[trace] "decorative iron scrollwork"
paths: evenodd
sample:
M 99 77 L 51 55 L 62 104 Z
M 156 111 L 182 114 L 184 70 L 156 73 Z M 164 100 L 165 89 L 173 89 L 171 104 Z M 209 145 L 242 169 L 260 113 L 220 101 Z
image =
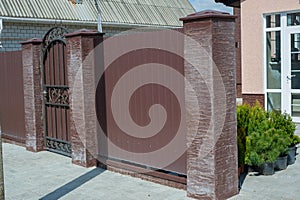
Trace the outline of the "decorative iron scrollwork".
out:
M 52 87 L 48 87 L 47 90 L 47 101 L 46 103 L 55 105 L 68 106 L 69 106 L 69 88 L 67 87 L 58 87 L 60 88 Z
M 53 27 L 47 32 L 43 39 L 43 52 L 45 52 L 48 47 L 53 41 L 57 40 L 61 41 L 65 43 L 65 36 L 68 32 L 66 28 L 62 27 Z
M 71 144 L 71 143 L 64 141 L 59 140 L 52 138 L 47 137 L 46 140 L 46 148 L 48 148 L 48 150 L 55 152 L 60 153 L 67 156 L 71 156 L 72 151 Z

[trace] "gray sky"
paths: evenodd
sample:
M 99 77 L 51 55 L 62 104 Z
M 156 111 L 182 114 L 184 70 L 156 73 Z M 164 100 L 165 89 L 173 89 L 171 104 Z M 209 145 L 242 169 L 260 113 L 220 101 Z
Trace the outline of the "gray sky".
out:
M 217 3 L 216 4 L 214 0 L 189 0 L 194 7 L 197 11 L 206 10 L 214 10 L 223 11 L 227 12 L 232 13 L 232 8 L 224 6 L 223 4 Z

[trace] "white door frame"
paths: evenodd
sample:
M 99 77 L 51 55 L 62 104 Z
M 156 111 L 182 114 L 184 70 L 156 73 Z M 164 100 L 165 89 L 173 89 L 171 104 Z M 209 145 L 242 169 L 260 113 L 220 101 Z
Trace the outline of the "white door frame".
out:
M 300 35 L 300 26 L 290 26 L 292 27 L 287 27 L 287 28 L 284 34 L 285 36 L 283 47 L 284 50 L 282 55 L 284 59 L 283 66 L 283 68 L 282 81 L 284 85 L 282 92 L 282 105 L 284 109 L 287 113 L 292 114 L 292 110 L 291 109 L 292 105 L 292 101 L 291 94 L 294 93 L 299 93 L 300 95 L 300 89 L 292 89 L 292 83 L 291 79 L 293 78 L 291 72 L 291 34 L 299 33 Z M 292 117 L 294 122 L 300 122 L 300 117 Z
M 263 35 L 264 33 L 263 40 L 264 46 L 263 50 L 264 56 L 264 74 L 265 104 L 266 109 L 268 104 L 268 99 L 267 97 L 268 93 L 281 93 L 281 111 L 286 113 L 291 114 L 291 93 L 300 93 L 300 89 L 298 90 L 291 90 L 291 81 L 288 79 L 291 78 L 291 34 L 296 33 L 300 33 L 300 26 L 287 26 L 287 17 L 288 11 L 283 13 L 276 13 L 281 15 L 280 21 L 282 26 L 274 28 L 266 28 L 266 16 L 270 14 L 264 14 L 263 31 Z M 267 86 L 268 77 L 267 76 L 267 70 L 266 72 L 267 67 L 266 34 L 272 31 L 280 31 L 281 37 L 281 89 L 268 89 Z M 293 117 L 293 122 L 300 122 L 300 117 Z

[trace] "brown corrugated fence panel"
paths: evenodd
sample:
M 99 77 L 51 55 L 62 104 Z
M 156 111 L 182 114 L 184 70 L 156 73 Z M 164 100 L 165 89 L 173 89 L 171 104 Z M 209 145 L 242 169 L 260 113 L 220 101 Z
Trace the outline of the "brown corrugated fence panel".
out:
M 0 109 L 0 117 L 1 129 L 3 137 L 21 143 L 25 143 L 25 129 L 24 106 L 24 100 L 23 81 L 22 58 L 22 51 L 16 51 L 14 52 L 6 52 L 0 53 Z
M 104 43 L 104 60 L 106 68 L 105 73 L 106 113 L 107 123 L 107 135 L 110 141 L 104 149 L 100 147 L 100 154 L 116 161 L 136 164 L 160 170 L 161 162 L 173 156 L 171 153 L 167 155 L 160 154 L 158 159 L 151 160 L 147 156 L 143 157 L 134 155 L 141 154 L 150 154 L 156 151 L 161 150 L 172 141 L 179 130 L 185 134 L 185 130 L 179 129 L 179 123 L 185 123 L 185 114 L 181 109 L 180 104 L 184 106 L 184 70 L 183 47 L 184 38 L 182 34 L 175 34 L 167 31 L 162 31 L 159 33 L 136 33 L 107 38 Z M 163 106 L 167 114 L 166 122 L 162 128 L 158 133 L 146 138 L 138 137 L 144 133 L 139 133 L 133 132 L 129 133 L 120 128 L 116 121 L 111 109 L 112 95 L 117 86 L 121 88 L 121 92 L 117 94 L 117 102 L 114 106 L 119 119 L 125 124 L 130 121 L 123 111 L 125 106 L 135 124 L 142 127 L 146 126 L 152 121 L 149 117 L 149 111 L 152 106 L 156 104 Z M 186 175 L 186 152 L 180 156 L 176 157 L 175 161 L 167 166 L 163 167 L 162 170 L 174 172 L 181 174 Z M 119 48 L 126 48 L 127 43 L 130 47 L 130 42 L 144 44 L 144 40 L 151 40 L 150 47 L 152 42 L 163 47 L 161 48 L 149 48 L 141 46 L 119 55 L 112 56 L 117 53 Z M 151 83 L 143 85 L 135 90 L 130 98 L 129 105 L 124 102 L 125 97 L 131 88 L 145 76 L 149 77 Z M 137 72 L 122 84 L 118 82 L 133 70 L 137 69 L 145 64 L 152 69 L 146 75 L 141 72 Z M 181 79 L 176 81 L 170 72 L 160 71 L 154 67 L 160 67 L 159 65 L 165 66 L 181 75 Z M 172 85 L 177 88 L 180 93 L 176 95 L 169 88 L 156 83 L 157 76 L 166 83 Z M 155 111 L 152 119 L 156 119 L 163 120 L 161 113 Z M 170 47 L 180 55 L 167 51 Z M 106 66 L 112 57 L 116 57 L 110 65 Z M 179 145 L 186 146 L 186 141 L 182 140 Z M 177 146 L 173 146 L 175 152 Z M 119 151 L 118 148 L 126 152 Z M 108 41 L 113 39 L 115 42 Z M 97 104 L 99 107 L 104 105 Z M 182 114 L 184 119 L 181 121 Z M 107 155 L 103 155 L 104 151 Z

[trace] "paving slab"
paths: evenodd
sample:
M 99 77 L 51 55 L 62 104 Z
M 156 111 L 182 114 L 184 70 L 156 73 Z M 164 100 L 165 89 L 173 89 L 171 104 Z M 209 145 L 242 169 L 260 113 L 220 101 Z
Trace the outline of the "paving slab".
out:
M 6 199 L 11 200 L 35 200 L 39 199 L 46 200 L 53 200 L 57 199 L 70 200 L 122 200 L 126 199 L 133 200 L 185 200 L 190 200 L 186 196 L 186 191 L 177 189 L 171 187 L 165 186 L 129 176 L 123 175 L 98 168 L 86 168 L 78 166 L 72 164 L 70 158 L 46 151 L 35 153 L 27 151 L 22 147 L 10 144 L 3 143 L 4 174 L 5 178 L 5 189 Z
M 36 199 L 49 200 L 61 199 L 66 200 L 132 200 L 193 200 L 186 197 L 186 191 L 173 188 L 129 176 L 123 175 L 98 168 L 86 168 L 71 164 L 70 158 L 46 151 L 35 153 L 27 151 L 22 147 L 15 145 L 4 143 L 3 148 L 5 188 L 6 199 L 11 200 L 38 200 Z M 298 158 L 294 164 L 289 166 L 286 170 L 280 171 L 271 176 L 258 176 L 253 173 L 248 174 L 243 184 L 240 194 L 229 199 L 232 200 L 251 200 L 256 199 L 271 200 L 296 200 L 300 199 L 300 158 Z
M 236 196 L 229 199 L 232 200 L 251 200 L 255 199 L 262 200 L 300 200 L 300 159 L 299 155 L 297 155 L 295 163 L 291 165 L 285 170 L 275 172 L 275 174 L 271 176 L 267 176 L 259 175 L 256 173 L 252 172 L 248 174 L 243 184 L 240 193 Z M 299 147 L 298 149 L 298 154 L 299 154 Z

